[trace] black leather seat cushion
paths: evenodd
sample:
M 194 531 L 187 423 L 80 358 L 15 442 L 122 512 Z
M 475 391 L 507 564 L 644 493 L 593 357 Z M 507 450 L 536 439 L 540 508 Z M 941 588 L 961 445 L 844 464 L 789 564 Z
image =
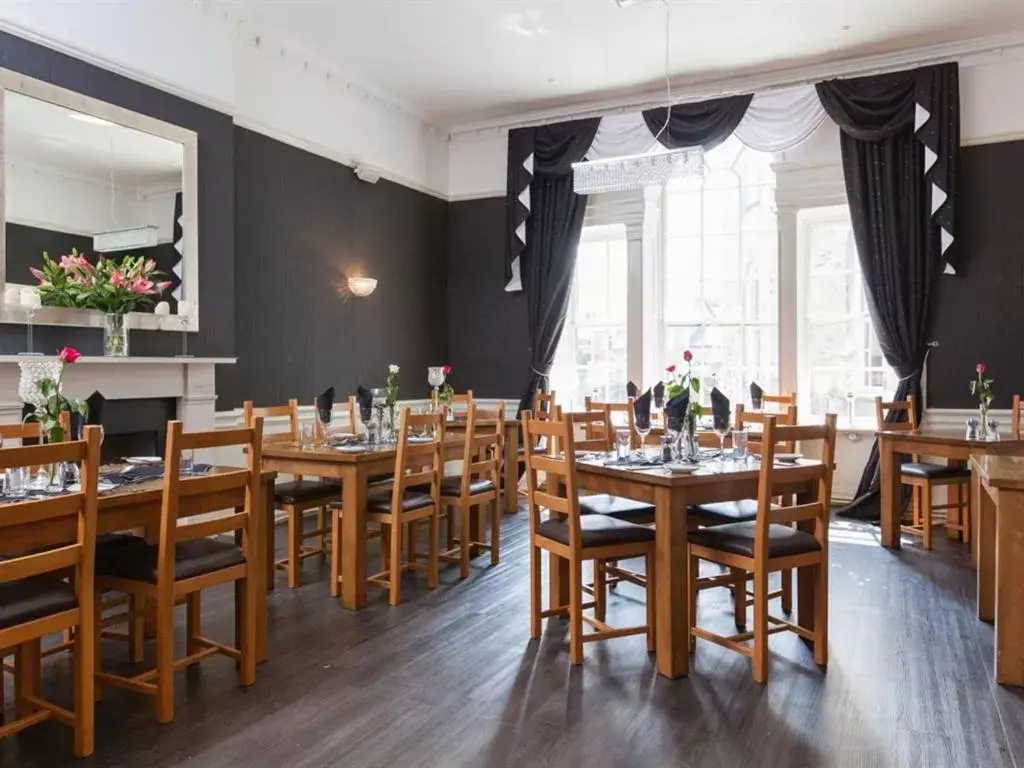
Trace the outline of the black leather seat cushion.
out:
M 743 499 L 745 500 L 697 505 L 690 508 L 690 514 L 698 517 L 701 524 L 709 524 L 716 525 L 741 522 L 755 521 L 758 503 L 756 499 Z
M 182 580 L 246 563 L 240 547 L 230 543 L 213 539 L 198 539 L 176 544 L 175 559 L 175 580 Z M 157 562 L 158 550 L 156 546 L 148 546 L 144 549 L 133 548 L 115 551 L 101 557 L 98 552 L 96 560 L 96 571 L 98 575 L 134 580 L 153 584 L 157 583 Z
M 431 495 L 407 490 L 403 498 L 402 505 L 402 511 L 411 511 L 433 505 Z M 380 513 L 391 513 L 392 495 L 390 490 L 385 493 L 375 493 L 368 496 L 367 503 L 368 511 Z
M 611 517 L 591 514 L 592 515 L 580 515 L 579 520 L 583 547 L 590 547 L 647 542 L 654 542 L 655 534 L 653 529 L 641 526 Z M 569 530 L 568 523 L 561 519 L 550 519 L 540 523 L 537 529 L 537 534 L 565 545 L 569 545 Z
M 908 463 L 902 465 L 901 470 L 902 475 L 918 478 L 933 479 L 961 478 L 968 479 L 972 476 L 969 469 L 924 463 Z
M 21 580 L 0 584 L 0 629 L 4 629 L 59 613 L 77 608 L 78 602 L 74 589 L 68 584 L 58 579 L 45 576 L 40 576 Z
M 462 481 L 460 477 L 447 478 L 442 482 L 440 491 L 442 496 L 457 497 L 461 495 L 461 483 Z M 482 494 L 494 490 L 494 486 L 493 481 L 482 479 L 472 480 L 469 485 L 469 491 L 470 495 Z
M 690 533 L 689 538 L 690 543 L 741 556 L 754 557 L 756 522 L 741 522 L 701 529 Z M 783 525 L 771 524 L 769 528 L 769 558 L 777 558 L 820 551 L 820 546 L 812 534 Z
M 579 508 L 582 515 L 602 514 L 620 520 L 632 522 L 653 520 L 655 509 L 654 505 L 648 503 L 606 494 L 597 494 L 579 497 Z
M 282 483 L 275 485 L 275 502 L 282 504 L 312 503 L 321 500 L 326 501 L 337 497 L 341 491 L 341 483 L 323 482 L 312 480 L 303 480 Z

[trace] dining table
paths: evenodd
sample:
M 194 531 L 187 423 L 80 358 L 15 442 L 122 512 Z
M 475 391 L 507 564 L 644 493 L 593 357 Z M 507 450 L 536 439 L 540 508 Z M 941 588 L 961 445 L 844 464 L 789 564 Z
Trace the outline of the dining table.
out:
M 967 439 L 965 430 L 946 427 L 931 427 L 925 426 L 915 430 L 880 430 L 875 433 L 879 444 L 880 489 L 881 501 L 881 546 L 897 549 L 901 546 L 901 522 L 903 509 L 900 478 L 901 472 L 900 467 L 908 455 L 943 458 L 952 466 L 966 467 L 972 456 L 987 456 L 1024 455 L 1024 439 L 1004 438 L 1000 440 Z M 972 507 L 977 500 L 972 499 Z
M 605 493 L 651 503 L 655 508 L 656 549 L 653 578 L 656 584 L 656 667 L 661 676 L 676 678 L 689 675 L 689 595 L 686 587 L 687 565 L 688 506 L 699 504 L 757 498 L 761 461 L 756 457 L 702 460 L 695 471 L 684 474 L 671 473 L 662 466 L 633 466 L 611 463 L 611 455 L 579 456 L 576 463 L 576 482 L 581 489 L 591 493 Z M 782 480 L 773 487 L 773 494 L 795 494 L 800 502 L 812 500 L 817 488 L 813 480 L 819 461 L 799 459 L 791 463 L 777 463 Z M 797 624 L 810 630 L 814 625 L 813 576 L 811 568 L 799 568 L 797 576 Z M 566 560 L 551 555 L 549 562 L 550 605 L 568 605 L 569 568 Z M 800 523 L 806 530 L 812 531 L 814 523 Z
M 341 592 L 342 606 L 354 610 L 365 608 L 367 596 L 367 497 L 371 481 L 394 473 L 398 446 L 394 443 L 342 445 L 325 444 L 306 446 L 296 443 L 266 443 L 262 451 L 264 469 L 276 473 L 337 480 L 341 480 L 342 522 Z M 443 451 L 444 460 L 460 459 L 464 443 L 463 435 L 446 435 Z M 272 552 L 267 559 L 272 560 Z
M 149 541 L 158 541 L 163 493 L 163 478 L 154 472 L 151 477 L 103 488 L 98 492 L 97 534 L 142 530 Z M 72 517 L 30 522 L 5 528 L 0 544 L 0 555 L 13 555 L 34 549 L 59 545 L 77 539 L 77 523 Z M 276 473 L 265 468 L 261 476 L 263 492 L 257 503 L 263 512 L 252 517 L 253 549 L 259 554 L 272 546 L 273 532 L 269 522 L 273 520 L 273 487 Z M 270 576 L 266 569 L 266 558 L 258 555 L 250 565 L 256 582 L 257 658 L 260 662 L 267 658 L 267 634 L 268 614 L 266 585 Z M 122 466 L 103 466 L 100 476 L 114 476 L 126 468 Z M 238 471 L 238 467 L 214 466 L 205 469 L 204 474 Z M 0 515 L 5 504 L 0 503 Z
M 506 419 L 504 425 L 502 483 L 502 493 L 504 514 L 514 514 L 518 512 L 518 495 L 520 432 L 521 422 L 517 419 Z M 457 417 L 453 420 L 446 422 L 446 432 L 456 434 L 464 434 L 467 426 L 466 419 Z M 477 419 L 475 425 L 477 429 L 493 431 L 498 421 L 494 419 Z

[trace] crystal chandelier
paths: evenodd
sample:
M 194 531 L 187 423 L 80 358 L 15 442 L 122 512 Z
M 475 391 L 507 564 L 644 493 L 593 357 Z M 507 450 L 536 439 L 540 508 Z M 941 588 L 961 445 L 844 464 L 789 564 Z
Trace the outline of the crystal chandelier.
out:
M 592 161 L 585 161 L 573 164 L 574 190 L 577 194 L 592 194 L 633 190 L 655 185 L 662 185 L 673 179 L 691 176 L 703 176 L 705 171 L 704 154 L 702 147 L 695 147 L 654 153 Z

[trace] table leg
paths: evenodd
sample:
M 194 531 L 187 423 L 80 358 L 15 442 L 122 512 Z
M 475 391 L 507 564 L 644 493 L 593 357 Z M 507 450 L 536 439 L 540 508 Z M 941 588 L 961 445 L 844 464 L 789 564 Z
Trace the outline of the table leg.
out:
M 689 597 L 686 586 L 687 562 L 687 523 L 684 503 L 678 513 L 673 512 L 673 490 L 658 486 L 655 491 L 655 520 L 656 542 L 655 565 L 656 593 L 656 660 L 658 672 L 665 677 L 674 678 L 685 676 L 689 674 Z
M 986 493 L 982 485 L 979 473 L 972 469 L 972 474 L 970 490 L 971 522 L 971 560 L 972 566 L 977 572 L 979 559 L 979 552 L 981 505 L 982 496 Z
M 367 475 L 354 466 L 345 468 L 342 479 L 343 487 L 342 542 L 342 602 L 344 607 L 355 610 L 364 607 L 366 603 L 367 528 L 366 515 Z
M 817 566 L 807 566 L 796 569 L 796 587 L 797 625 L 810 631 L 814 631 L 816 614 L 815 603 L 815 585 L 817 574 Z M 796 504 L 808 504 L 816 501 L 816 494 L 809 490 L 796 495 Z M 813 535 L 815 528 L 815 521 L 802 521 L 797 523 L 797 528 Z M 826 554 L 826 568 L 827 566 L 827 552 Z
M 883 435 L 879 440 L 880 481 L 881 501 L 881 540 L 882 546 L 896 549 L 900 548 L 901 501 L 899 480 L 900 468 L 899 454 L 894 452 L 892 441 Z
M 997 683 L 1024 686 L 1024 516 L 1024 492 L 1001 489 L 998 498 L 999 508 L 996 515 L 996 569 L 995 662 L 995 677 Z
M 979 474 L 975 470 L 972 479 L 976 489 L 978 521 L 977 540 L 978 553 L 977 558 L 977 604 L 978 618 L 983 621 L 992 621 L 996 617 L 997 559 L 999 555 L 997 548 L 997 530 L 998 520 L 1004 516 L 997 511 L 995 502 L 987 489 L 981 484 Z
M 274 483 L 270 481 L 264 485 L 264 496 L 262 508 L 266 514 L 264 529 L 266 534 L 265 539 L 265 551 L 266 591 L 271 592 L 275 589 L 276 575 L 276 509 L 274 501 Z
M 519 428 L 518 424 L 507 424 L 504 445 L 503 489 L 504 499 L 504 509 L 506 514 L 514 514 L 518 512 L 518 472 Z

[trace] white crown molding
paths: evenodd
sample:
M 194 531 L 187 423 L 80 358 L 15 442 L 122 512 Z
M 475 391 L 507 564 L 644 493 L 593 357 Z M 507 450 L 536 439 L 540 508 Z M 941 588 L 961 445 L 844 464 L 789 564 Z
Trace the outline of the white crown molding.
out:
M 448 195 L 445 199 L 449 202 L 458 202 L 488 199 L 498 197 L 504 198 L 507 191 L 503 188 L 496 188 L 492 190 L 479 191 L 470 193 L 465 193 L 453 195 Z
M 842 57 L 819 63 L 765 70 L 753 75 L 706 79 L 674 80 L 672 100 L 675 104 L 744 93 L 755 93 L 814 83 L 837 77 L 865 76 L 958 60 L 962 66 L 975 66 L 1024 57 L 1024 30 L 961 41 L 913 48 L 884 54 L 856 57 Z M 511 128 L 538 125 L 568 119 L 576 119 L 639 111 L 665 104 L 664 87 L 622 97 L 586 101 L 545 109 L 529 111 L 501 118 L 471 122 L 452 127 L 450 139 L 501 133 Z

